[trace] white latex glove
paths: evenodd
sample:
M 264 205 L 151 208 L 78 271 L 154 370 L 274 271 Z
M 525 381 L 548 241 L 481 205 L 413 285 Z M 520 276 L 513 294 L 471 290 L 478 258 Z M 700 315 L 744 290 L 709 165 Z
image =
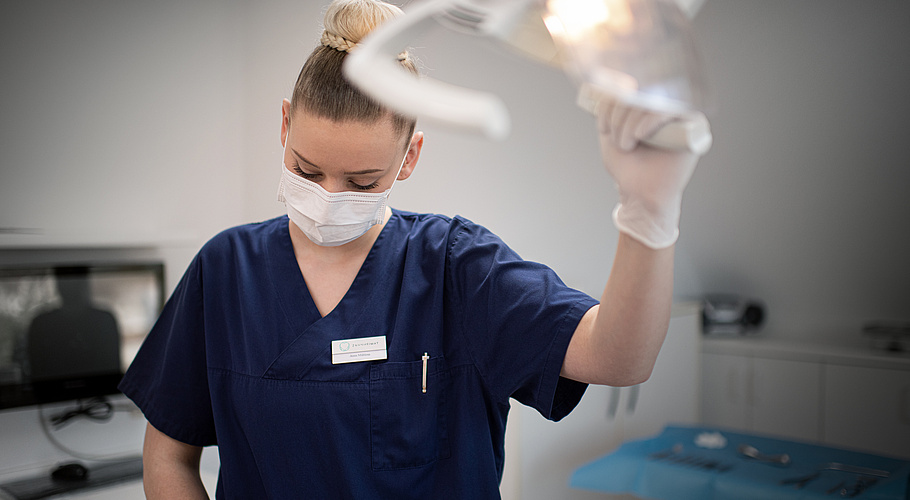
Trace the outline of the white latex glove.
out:
M 613 212 L 613 220 L 618 229 L 653 249 L 668 248 L 677 241 L 683 191 L 694 172 L 699 156 L 689 151 L 663 149 L 650 146 L 640 142 L 651 136 L 665 124 L 679 118 L 655 113 L 617 103 L 612 100 L 604 99 L 599 102 L 596 109 L 602 156 L 608 171 L 613 178 L 619 191 L 620 199 Z

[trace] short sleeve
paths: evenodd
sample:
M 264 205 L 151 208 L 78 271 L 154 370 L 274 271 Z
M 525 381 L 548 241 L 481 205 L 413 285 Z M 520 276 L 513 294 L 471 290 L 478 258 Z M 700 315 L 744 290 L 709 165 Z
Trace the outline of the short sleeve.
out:
M 120 384 L 120 390 L 137 404 L 152 426 L 176 440 L 195 446 L 206 446 L 216 444 L 213 416 L 207 376 L 205 345 L 201 263 L 198 255 L 192 262 L 164 308 L 158 320 L 144 342 Z
M 464 225 L 453 239 L 449 252 L 449 284 L 466 343 L 485 383 L 495 398 L 506 402 L 510 397 L 539 411 L 546 419 L 559 420 L 568 414 L 579 402 L 586 388 L 586 384 L 563 378 L 559 375 L 571 337 L 584 314 L 598 302 L 588 295 L 565 285 L 551 268 L 544 265 L 523 260 L 499 238 L 484 228 L 462 220 Z

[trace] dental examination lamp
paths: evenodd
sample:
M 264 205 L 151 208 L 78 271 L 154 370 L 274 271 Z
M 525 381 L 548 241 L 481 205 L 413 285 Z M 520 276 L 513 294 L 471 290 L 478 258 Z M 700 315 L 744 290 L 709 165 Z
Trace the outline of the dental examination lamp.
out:
M 346 60 L 343 71 L 352 83 L 377 101 L 403 114 L 483 133 L 491 139 L 504 139 L 510 132 L 509 114 L 503 101 L 493 94 L 456 86 L 430 78 L 416 78 L 398 65 L 397 55 L 422 34 L 440 25 L 471 35 L 491 37 L 538 61 L 562 68 L 578 87 L 578 104 L 593 114 L 601 100 L 610 99 L 625 105 L 674 117 L 645 142 L 652 146 L 704 154 L 711 146 L 712 138 L 707 120 L 703 113 L 706 104 L 704 79 L 699 54 L 690 31 L 690 20 L 704 0 L 428 0 L 415 5 L 404 15 L 382 24 L 365 38 Z

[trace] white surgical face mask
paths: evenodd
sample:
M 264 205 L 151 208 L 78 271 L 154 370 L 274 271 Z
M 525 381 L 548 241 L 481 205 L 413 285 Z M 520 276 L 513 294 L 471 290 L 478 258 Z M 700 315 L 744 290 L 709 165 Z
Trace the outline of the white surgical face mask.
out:
M 343 192 L 333 193 L 327 191 L 316 183 L 298 176 L 282 164 L 282 176 L 279 184 L 278 201 L 285 203 L 289 217 L 311 241 L 321 246 L 338 246 L 353 241 L 364 234 L 373 226 L 383 221 L 388 198 L 392 187 L 380 193 Z M 407 157 L 406 153 L 395 177 L 395 181 Z M 285 149 L 288 141 L 286 138 Z

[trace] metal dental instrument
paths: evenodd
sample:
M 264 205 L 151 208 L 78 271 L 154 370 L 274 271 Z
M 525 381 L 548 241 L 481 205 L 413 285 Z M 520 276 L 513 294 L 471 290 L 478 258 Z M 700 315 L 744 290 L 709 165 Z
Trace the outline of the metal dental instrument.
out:
M 798 489 L 805 487 L 809 483 L 820 477 L 820 472 L 814 472 L 807 475 L 784 479 L 779 482 L 783 485 L 793 484 Z
M 790 458 L 788 454 L 784 454 L 770 455 L 761 453 L 759 450 L 752 446 L 747 444 L 741 444 L 738 448 L 739 453 L 745 456 L 764 462 L 772 463 L 786 466 L 790 464 Z
M 886 478 L 890 476 L 890 472 L 871 468 L 856 466 L 835 462 L 832 462 L 821 465 L 820 470 L 832 470 L 856 474 Z
M 846 483 L 846 481 L 841 481 L 834 486 L 826 490 L 826 494 L 832 494 L 839 491 L 843 490 Z
M 682 453 L 683 449 L 683 445 L 680 443 L 675 443 L 671 448 L 650 454 L 647 458 L 654 460 L 659 460 L 673 456 Z

